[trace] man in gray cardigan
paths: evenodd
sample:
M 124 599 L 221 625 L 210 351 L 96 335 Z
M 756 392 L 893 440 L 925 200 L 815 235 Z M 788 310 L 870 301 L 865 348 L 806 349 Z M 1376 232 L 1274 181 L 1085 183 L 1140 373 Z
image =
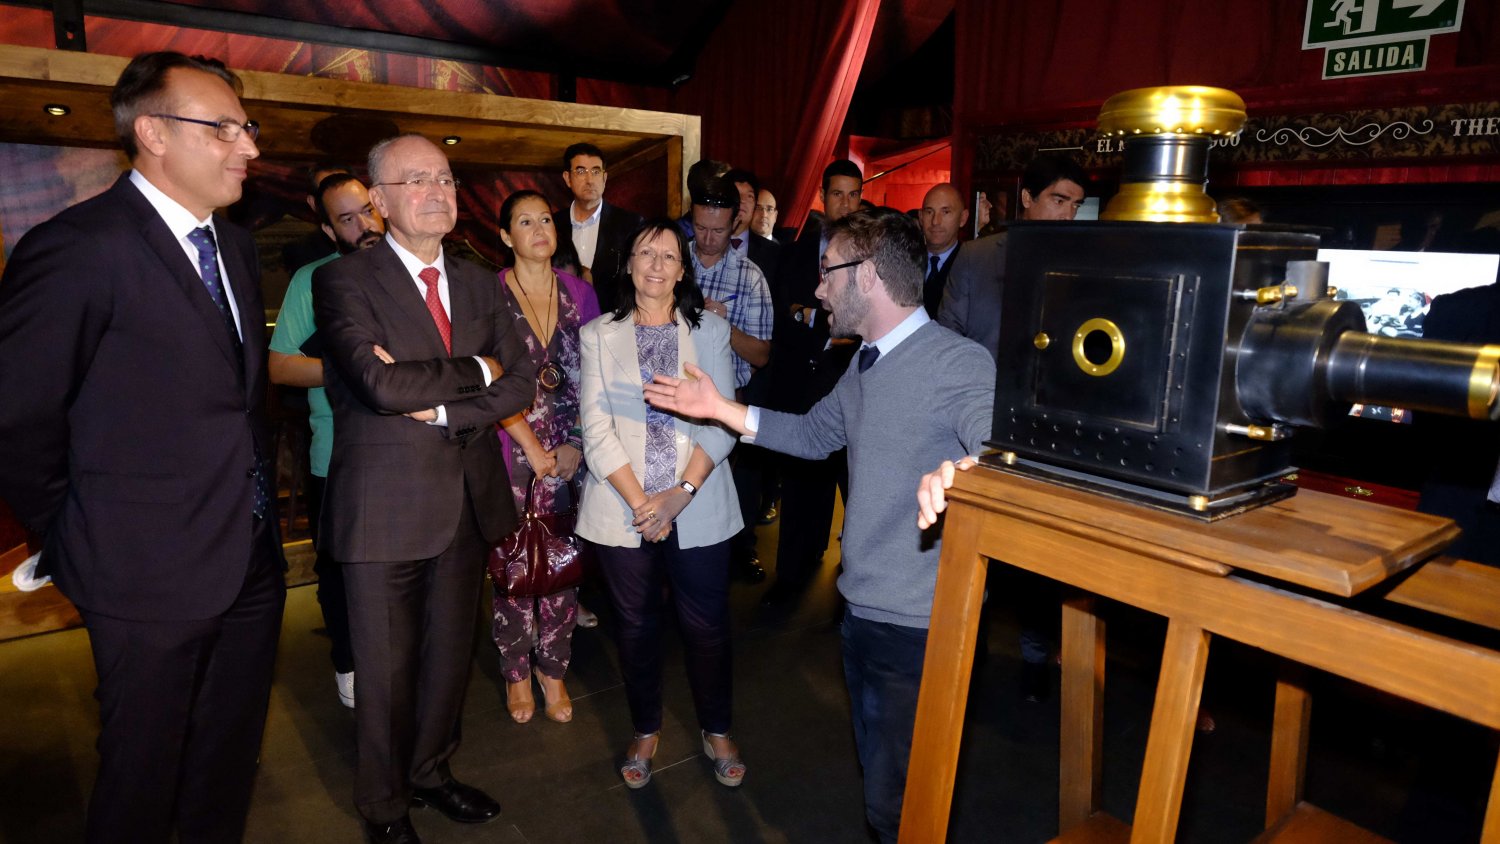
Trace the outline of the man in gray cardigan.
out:
M 833 335 L 864 337 L 864 346 L 831 392 L 804 415 L 743 406 L 724 397 L 708 376 L 690 365 L 683 380 L 662 376 L 644 389 L 651 404 L 687 416 L 715 420 L 764 447 L 807 459 L 819 459 L 847 445 L 849 454 L 850 490 L 844 520 L 842 572 L 837 585 L 849 605 L 842 627 L 844 665 L 858 750 L 864 773 L 867 817 L 882 841 L 896 841 L 939 555 L 938 531 L 919 529 L 912 515 L 912 492 L 925 471 L 941 462 L 978 451 L 991 429 L 995 367 L 986 350 L 931 321 L 922 305 L 924 242 L 916 222 L 903 215 L 879 211 L 854 213 L 830 225 L 816 294 L 830 312 Z

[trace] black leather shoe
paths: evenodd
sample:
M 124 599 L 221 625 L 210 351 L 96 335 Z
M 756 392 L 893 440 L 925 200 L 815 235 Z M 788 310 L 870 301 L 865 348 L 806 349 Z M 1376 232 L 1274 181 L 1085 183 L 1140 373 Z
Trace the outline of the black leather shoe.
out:
M 773 502 L 763 513 L 757 521 L 757 525 L 762 526 L 766 526 L 775 522 L 779 515 L 777 506 Z
M 498 817 L 501 811 L 500 805 L 482 791 L 454 780 L 450 780 L 441 786 L 429 789 L 413 788 L 412 801 L 415 805 L 436 809 L 452 821 L 475 824 L 488 822 Z
M 766 577 L 766 573 L 757 556 L 753 554 L 739 564 L 739 576 L 744 580 L 750 583 L 762 583 Z
M 396 821 L 386 824 L 374 824 L 368 821 L 363 822 L 365 837 L 370 844 L 422 844 L 408 816 L 404 816 Z

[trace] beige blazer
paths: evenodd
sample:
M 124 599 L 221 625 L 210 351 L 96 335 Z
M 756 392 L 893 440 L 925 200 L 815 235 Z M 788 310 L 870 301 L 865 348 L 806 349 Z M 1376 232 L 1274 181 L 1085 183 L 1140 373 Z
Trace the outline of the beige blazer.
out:
M 642 539 L 633 526 L 631 509 L 606 478 L 619 468 L 630 464 L 638 480 L 644 480 L 647 406 L 644 401 L 633 319 L 616 320 L 609 312 L 582 327 L 580 403 L 587 468 L 577 527 L 579 536 L 602 545 L 638 548 Z M 675 423 L 677 477 L 680 481 L 695 444 L 702 447 L 716 465 L 704 484 L 677 519 L 675 529 L 680 547 L 700 547 L 727 540 L 743 527 L 730 468 L 724 462 L 735 443 L 735 437 L 719 425 L 678 417 Z M 734 371 L 729 344 L 729 325 L 724 319 L 704 311 L 699 329 L 691 330 L 683 319 L 678 322 L 678 364 L 693 363 L 708 373 L 721 390 L 734 385 Z

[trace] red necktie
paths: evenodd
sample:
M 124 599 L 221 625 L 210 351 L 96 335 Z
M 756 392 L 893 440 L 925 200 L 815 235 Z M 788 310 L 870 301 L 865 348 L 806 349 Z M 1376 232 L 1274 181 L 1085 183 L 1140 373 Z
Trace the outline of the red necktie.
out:
M 451 326 L 449 318 L 443 307 L 440 297 L 438 286 L 440 275 L 438 270 L 434 267 L 425 267 L 418 274 L 419 279 L 426 285 L 426 293 L 425 302 L 440 335 L 446 350 L 451 354 Z

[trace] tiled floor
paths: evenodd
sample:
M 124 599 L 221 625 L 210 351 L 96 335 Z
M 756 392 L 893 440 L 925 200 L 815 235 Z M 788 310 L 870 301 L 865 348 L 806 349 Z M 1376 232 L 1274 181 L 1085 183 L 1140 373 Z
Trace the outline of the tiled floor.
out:
M 607 599 L 596 590 L 584 599 L 605 618 L 600 629 L 578 631 L 569 682 L 576 713 L 573 723 L 511 723 L 491 647 L 476 622 L 477 654 L 454 773 L 502 800 L 502 819 L 481 827 L 457 826 L 430 812 L 416 811 L 413 821 L 428 842 L 867 842 L 839 655 L 832 564 L 800 608 L 769 612 L 756 603 L 762 587 L 735 585 L 736 734 L 750 771 L 743 789 L 719 787 L 698 748 L 694 719 L 675 640 L 668 646 L 667 716 L 653 782 L 639 792 L 623 788 L 614 770 L 631 731 L 610 632 Z M 1309 794 L 1317 804 L 1401 841 L 1476 841 L 1497 747 L 1493 734 L 1322 677 L 1316 684 Z M 88 642 L 81 630 L 0 644 L 0 841 L 24 843 L 78 840 L 93 771 L 96 716 Z M 1023 577 L 998 569 L 990 578 L 992 601 L 975 672 L 950 840 L 963 842 L 1042 841 L 1056 834 L 1057 695 L 1042 704 L 1020 702 L 1014 604 L 1029 588 Z M 290 591 L 260 773 L 247 835 L 250 842 L 359 842 L 351 801 L 352 717 L 336 700 L 313 587 Z M 1197 842 L 1246 841 L 1262 823 L 1273 662 L 1257 652 L 1220 642 L 1211 655 L 1206 703 L 1219 728 L 1196 742 L 1179 839 Z M 1106 715 L 1105 808 L 1128 820 L 1145 740 L 1163 626 L 1153 618 L 1116 609 L 1111 616 Z M 774 547 L 774 531 L 765 531 L 762 548 Z

